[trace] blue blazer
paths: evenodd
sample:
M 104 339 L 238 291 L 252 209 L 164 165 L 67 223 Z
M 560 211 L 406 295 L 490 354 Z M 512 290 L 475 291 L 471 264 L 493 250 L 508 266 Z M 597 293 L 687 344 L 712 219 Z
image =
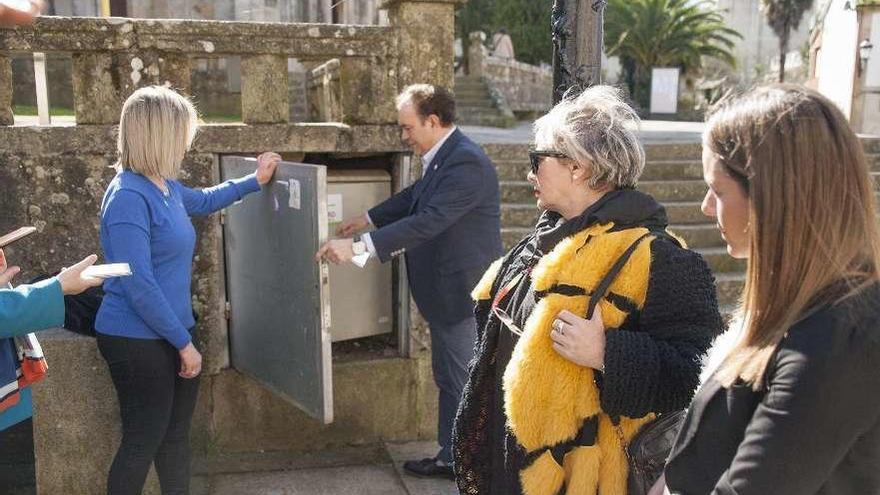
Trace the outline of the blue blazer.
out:
M 379 258 L 383 263 L 405 252 L 408 277 L 413 297 L 420 311 L 430 324 L 453 324 L 473 315 L 473 303 L 469 294 L 489 264 L 502 254 L 500 227 L 500 195 L 498 178 L 493 164 L 480 147 L 456 129 L 439 149 L 423 177 L 410 186 L 369 211 L 370 218 L 377 228 L 370 235 Z

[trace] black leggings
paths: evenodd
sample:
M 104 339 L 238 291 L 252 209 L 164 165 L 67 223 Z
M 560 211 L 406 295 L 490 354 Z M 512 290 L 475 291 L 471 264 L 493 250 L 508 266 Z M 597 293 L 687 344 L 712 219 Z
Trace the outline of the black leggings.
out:
M 108 364 L 119 401 L 122 424 L 122 441 L 111 466 L 108 478 L 108 495 L 136 495 L 141 493 L 151 462 L 155 464 L 163 495 L 185 495 L 189 493 L 190 470 L 189 431 L 197 397 L 199 378 L 187 379 L 179 377 L 180 361 L 178 351 L 165 340 L 139 339 L 97 334 L 98 349 Z

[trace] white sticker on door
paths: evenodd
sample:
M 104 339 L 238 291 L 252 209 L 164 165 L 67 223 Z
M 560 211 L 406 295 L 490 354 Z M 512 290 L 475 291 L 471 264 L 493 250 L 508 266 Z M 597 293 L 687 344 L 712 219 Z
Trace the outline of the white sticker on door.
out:
M 295 179 L 289 179 L 289 200 L 288 204 L 289 208 L 300 210 L 301 208 L 301 191 L 300 182 Z

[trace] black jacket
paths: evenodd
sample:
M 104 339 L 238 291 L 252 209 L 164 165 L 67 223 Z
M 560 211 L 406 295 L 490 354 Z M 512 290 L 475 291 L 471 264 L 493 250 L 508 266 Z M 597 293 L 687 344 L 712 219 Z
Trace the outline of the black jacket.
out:
M 667 464 L 666 480 L 671 492 L 681 494 L 867 495 L 880 493 L 880 289 L 875 287 L 832 306 L 821 309 L 792 327 L 780 345 L 769 365 L 763 391 L 757 394 L 748 387 L 735 385 L 728 390 L 711 378 L 697 394 Z
M 478 333 L 474 359 L 454 427 L 453 450 L 459 491 L 475 495 L 528 493 L 520 484 L 522 471 L 534 465 L 536 457 L 543 454 L 541 449 L 526 451 L 507 422 L 502 381 L 515 346 L 522 341 L 502 327 L 489 308 L 500 289 L 519 273 L 541 273 L 542 260 L 554 257 L 563 240 L 576 240 L 598 225 L 612 225 L 611 229 L 587 238 L 578 256 L 589 258 L 588 266 L 606 267 L 619 257 L 619 251 L 601 251 L 605 236 L 631 236 L 631 232 L 648 230 L 657 233 L 657 238 L 641 247 L 650 252 L 645 265 L 630 260 L 641 281 L 647 279 L 647 293 L 641 303 L 611 291 L 605 299 L 627 315 L 620 326 L 606 334 L 605 375 L 594 374 L 600 406 L 599 431 L 577 437 L 578 446 L 596 445 L 601 449 L 611 449 L 601 457 L 610 464 L 626 463 L 616 436 L 604 434 L 608 417 L 641 418 L 650 413 L 683 409 L 689 401 L 698 382 L 700 357 L 721 327 L 711 272 L 697 253 L 683 249 L 662 232 L 666 226 L 665 210 L 650 197 L 636 191 L 624 190 L 607 194 L 579 217 L 560 224 L 558 214 L 545 213 L 535 230 L 506 255 L 495 275 L 491 268 L 475 292 Z M 526 332 L 547 330 L 530 314 L 546 299 L 560 296 L 575 298 L 585 290 L 589 294 L 588 276 L 545 290 L 535 290 L 535 282 L 527 274 L 502 302 L 503 307 Z M 600 485 L 608 493 L 618 493 L 603 481 Z M 480 295 L 481 286 L 490 285 L 485 294 Z M 546 361 L 545 370 L 557 365 Z M 625 466 L 618 468 L 625 479 Z

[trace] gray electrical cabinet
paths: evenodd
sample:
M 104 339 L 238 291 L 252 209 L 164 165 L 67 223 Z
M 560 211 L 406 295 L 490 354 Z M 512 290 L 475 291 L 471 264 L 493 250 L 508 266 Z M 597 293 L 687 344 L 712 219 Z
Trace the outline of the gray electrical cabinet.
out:
M 325 424 L 333 421 L 333 403 L 331 342 L 397 331 L 401 355 L 408 355 L 408 295 L 405 282 L 394 284 L 392 265 L 370 260 L 364 268 L 315 262 L 314 256 L 321 244 L 335 235 L 335 230 L 343 219 L 361 213 L 390 196 L 392 191 L 390 175 L 385 171 L 328 171 L 325 166 L 282 162 L 270 183 L 225 210 L 223 224 L 226 273 L 227 310 L 231 365 Z M 221 158 L 220 169 L 223 180 L 242 177 L 254 172 L 256 159 L 227 156 Z M 405 277 L 405 270 L 398 266 L 398 277 Z
M 390 263 L 381 263 L 376 259 L 371 259 L 363 268 L 350 264 L 330 265 L 330 304 L 332 308 L 341 308 L 332 313 L 330 331 L 333 342 L 368 336 L 389 333 L 393 331 L 392 267 Z M 330 237 L 334 237 L 337 228 L 343 220 L 363 213 L 391 195 L 391 175 L 384 170 L 329 170 L 328 174 L 327 205 Z

